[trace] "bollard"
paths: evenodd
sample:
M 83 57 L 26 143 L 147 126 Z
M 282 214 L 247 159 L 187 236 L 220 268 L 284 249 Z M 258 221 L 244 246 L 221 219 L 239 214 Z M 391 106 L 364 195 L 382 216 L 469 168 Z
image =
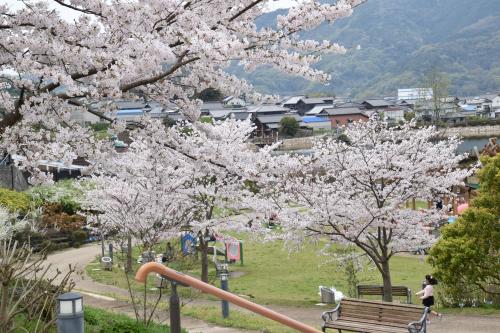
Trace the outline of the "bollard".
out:
M 109 243 L 109 256 L 111 259 L 112 261 L 113 259 L 113 244 L 111 243 Z
M 228 275 L 226 270 L 226 273 L 221 273 L 221 289 L 225 291 L 228 291 Z M 223 318 L 227 318 L 229 315 L 229 305 L 228 301 L 224 300 L 221 301 L 222 310 L 222 314 Z
M 78 293 L 69 292 L 58 296 L 56 305 L 57 321 L 57 333 L 84 333 L 84 326 L 83 303 L 82 296 Z
M 180 308 L 180 303 L 179 298 L 177 292 L 177 285 L 178 283 L 174 281 L 171 281 L 171 293 L 169 302 L 170 308 L 170 332 L 173 333 L 181 333 L 181 329 Z

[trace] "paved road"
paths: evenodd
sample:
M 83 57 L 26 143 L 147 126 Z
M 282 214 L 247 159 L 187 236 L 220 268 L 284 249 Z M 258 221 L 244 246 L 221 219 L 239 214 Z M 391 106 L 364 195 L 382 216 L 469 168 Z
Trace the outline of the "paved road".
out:
M 52 254 L 48 257 L 48 262 L 52 264 L 54 269 L 58 269 L 63 272 L 67 270 L 69 264 L 75 265 L 79 273 L 74 278 L 76 285 L 76 289 L 84 292 L 84 300 L 86 304 L 98 307 L 132 315 L 134 310 L 128 303 L 99 296 L 112 294 L 122 296 L 119 298 L 128 297 L 128 292 L 120 288 L 99 283 L 92 281 L 84 272 L 84 267 L 100 253 L 100 245 L 88 245 L 77 249 L 72 249 Z M 500 333 L 500 316 L 453 315 L 444 315 L 442 322 L 434 319 L 428 327 L 428 333 L 469 333 L 473 332 L 488 333 Z M 277 306 L 268 306 L 272 309 L 304 323 L 317 327 L 321 326 L 321 313 L 329 308 L 324 307 L 304 308 Z M 187 318 L 182 318 L 183 327 L 191 332 L 214 333 L 226 333 L 251 332 L 235 329 L 218 327 L 199 320 Z M 218 302 L 199 300 L 194 304 L 220 306 Z M 164 312 L 157 320 L 161 322 L 167 320 Z

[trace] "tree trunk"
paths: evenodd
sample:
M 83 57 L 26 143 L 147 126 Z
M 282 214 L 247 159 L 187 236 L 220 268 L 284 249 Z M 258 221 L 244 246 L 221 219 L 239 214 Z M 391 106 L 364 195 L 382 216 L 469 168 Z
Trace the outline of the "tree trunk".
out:
M 201 259 L 201 264 L 202 268 L 201 275 L 201 280 L 204 282 L 208 283 L 208 242 L 204 240 L 200 241 Z M 203 236 L 199 237 L 203 239 Z
M 1 293 L 0 312 L 0 333 L 6 333 L 9 331 L 8 318 L 8 284 L 6 283 L 2 283 Z
M 383 300 L 387 302 L 392 302 L 392 285 L 390 272 L 389 265 L 389 261 L 387 260 L 382 262 L 381 263 L 382 268 L 383 288 Z
M 132 271 L 132 239 L 130 234 L 127 238 L 127 254 L 126 271 L 127 273 Z

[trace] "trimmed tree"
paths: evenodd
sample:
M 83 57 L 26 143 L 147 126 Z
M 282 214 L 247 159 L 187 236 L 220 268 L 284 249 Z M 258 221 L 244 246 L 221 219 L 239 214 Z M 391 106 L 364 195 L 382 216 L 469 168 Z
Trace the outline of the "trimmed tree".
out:
M 279 127 L 280 134 L 293 137 L 298 131 L 299 129 L 299 123 L 294 117 L 286 116 L 280 120 L 280 129 Z
M 444 228 L 442 238 L 431 248 L 429 262 L 433 265 L 436 277 L 440 279 L 447 288 L 448 293 L 447 297 L 455 304 L 461 303 L 464 295 L 478 291 L 483 291 L 491 296 L 500 295 L 500 166 L 500 153 L 494 157 L 483 159 L 484 167 L 479 173 L 481 187 L 477 198 L 472 201 L 471 205 L 456 222 Z

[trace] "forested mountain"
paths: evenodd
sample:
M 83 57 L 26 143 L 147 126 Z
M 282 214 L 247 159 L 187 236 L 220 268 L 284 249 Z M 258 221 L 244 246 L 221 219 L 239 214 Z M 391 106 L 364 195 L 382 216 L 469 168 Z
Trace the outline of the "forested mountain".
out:
M 351 50 L 345 55 L 326 55 L 318 65 L 319 68 L 331 73 L 333 78 L 331 84 L 326 86 L 311 83 L 295 77 L 281 74 L 274 70 L 267 68 L 260 69 L 250 74 L 244 74 L 259 91 L 277 93 L 284 95 L 308 92 L 322 92 L 361 98 L 380 95 L 395 96 L 397 88 L 421 86 L 424 75 L 434 69 L 447 73 L 451 83 L 449 92 L 461 95 L 472 95 L 484 92 L 495 92 L 500 90 L 500 0 L 370 0 L 359 7 L 351 17 L 337 22 L 333 25 L 324 25 L 306 35 L 320 40 L 325 39 L 339 41 Z M 266 15 L 257 23 L 261 26 L 274 25 L 277 14 L 283 14 L 286 10 L 279 10 Z M 360 50 L 354 49 L 358 45 L 362 45 Z

